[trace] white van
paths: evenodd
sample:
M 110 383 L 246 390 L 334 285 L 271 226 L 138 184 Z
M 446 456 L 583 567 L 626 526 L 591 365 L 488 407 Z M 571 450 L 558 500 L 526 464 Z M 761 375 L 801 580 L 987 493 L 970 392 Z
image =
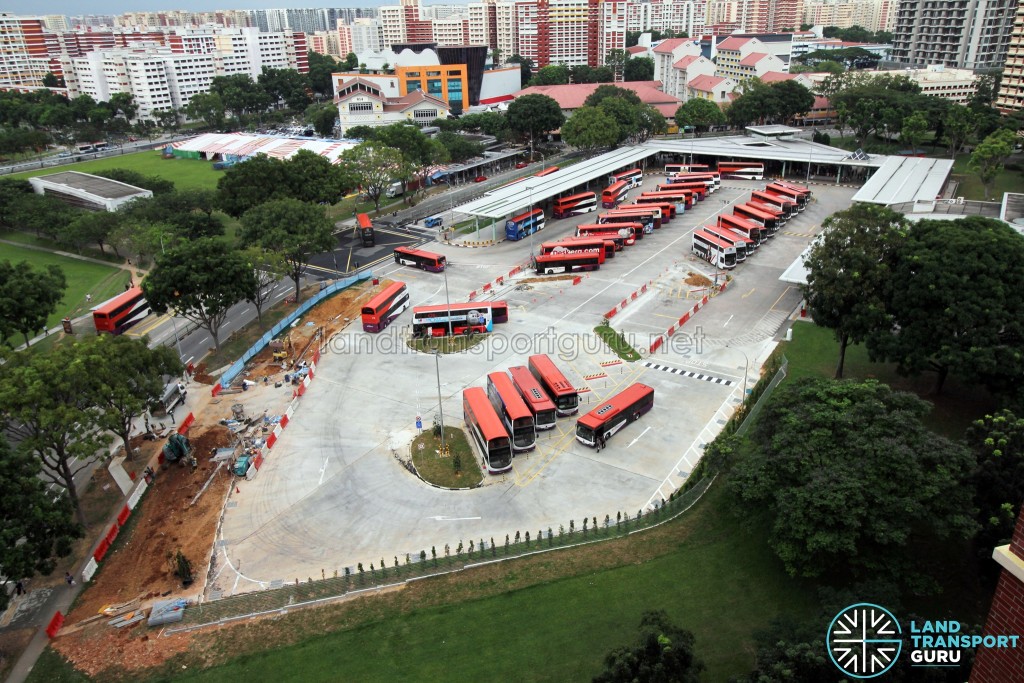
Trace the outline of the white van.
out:
M 388 187 L 385 192 L 385 197 L 392 198 L 400 196 L 403 194 L 403 189 L 401 181 L 393 181 Z

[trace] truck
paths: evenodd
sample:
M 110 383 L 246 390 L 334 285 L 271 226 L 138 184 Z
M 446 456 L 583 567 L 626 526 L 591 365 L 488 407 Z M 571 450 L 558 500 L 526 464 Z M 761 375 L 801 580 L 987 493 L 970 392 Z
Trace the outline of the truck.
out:
M 385 192 L 385 197 L 392 198 L 400 196 L 404 193 L 403 186 L 401 181 L 393 181 L 387 188 Z

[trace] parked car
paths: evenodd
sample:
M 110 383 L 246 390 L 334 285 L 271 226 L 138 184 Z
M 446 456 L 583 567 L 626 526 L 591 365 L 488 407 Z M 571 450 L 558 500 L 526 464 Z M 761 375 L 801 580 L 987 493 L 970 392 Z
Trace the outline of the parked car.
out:
M 481 175 L 476 177 L 473 181 L 473 182 L 477 183 L 484 182 L 488 180 L 488 176 Z
M 521 169 L 525 168 L 530 164 L 526 161 L 522 161 L 515 164 L 515 168 L 517 169 Z

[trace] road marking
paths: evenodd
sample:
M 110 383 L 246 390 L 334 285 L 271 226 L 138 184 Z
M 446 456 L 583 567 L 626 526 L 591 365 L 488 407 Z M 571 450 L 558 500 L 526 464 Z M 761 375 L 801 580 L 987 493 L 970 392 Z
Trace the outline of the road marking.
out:
M 793 287 L 788 285 L 786 288 L 772 305 L 769 310 L 775 310 L 775 306 L 780 302 Z
M 426 518 L 438 521 L 461 521 L 478 520 L 483 519 L 479 516 L 471 517 L 458 517 L 436 516 Z
M 756 292 L 756 288 L 753 288 L 744 294 L 743 294 L 741 298 L 746 298 L 751 295 L 755 290 Z
M 734 317 L 734 313 L 733 315 L 730 315 L 728 319 L 724 322 L 722 326 L 725 327 L 726 327 L 733 318 Z
M 170 315 L 165 313 L 159 316 L 153 321 L 144 327 L 137 326 L 125 332 L 126 335 L 131 336 L 143 336 L 147 334 L 152 330 L 168 320 Z
M 664 365 L 645 362 L 641 365 L 648 368 L 682 376 L 725 386 L 732 386 L 735 382 L 731 380 L 701 373 L 671 367 Z
M 627 449 L 636 443 L 644 435 L 652 428 L 649 425 L 640 435 L 635 438 L 627 445 Z

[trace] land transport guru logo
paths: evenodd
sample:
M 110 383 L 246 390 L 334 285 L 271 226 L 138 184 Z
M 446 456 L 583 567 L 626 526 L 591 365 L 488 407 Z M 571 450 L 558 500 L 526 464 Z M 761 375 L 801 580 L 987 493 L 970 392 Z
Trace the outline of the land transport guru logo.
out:
M 903 629 L 894 615 L 884 607 L 869 603 L 858 603 L 845 608 L 838 613 L 829 626 L 827 636 L 827 649 L 833 662 L 842 673 L 853 678 L 866 679 L 882 675 L 896 664 L 904 646 Z M 963 649 L 982 648 L 1017 648 L 1020 635 L 974 635 L 963 633 L 963 623 L 953 620 L 925 621 L 910 621 L 907 637 L 909 658 L 913 667 L 958 667 L 963 660 Z

